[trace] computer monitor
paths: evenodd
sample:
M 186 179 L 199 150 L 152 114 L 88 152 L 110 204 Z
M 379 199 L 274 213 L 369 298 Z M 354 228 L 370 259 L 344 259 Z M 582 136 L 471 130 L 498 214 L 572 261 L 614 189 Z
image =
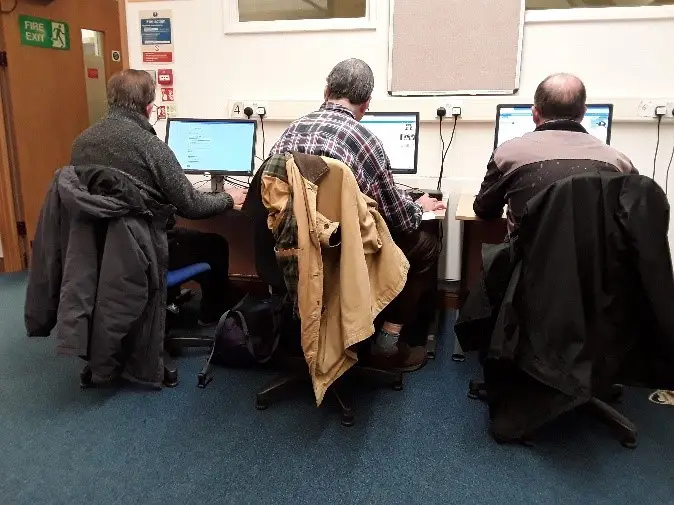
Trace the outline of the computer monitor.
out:
M 254 169 L 254 161 L 256 137 L 256 124 L 255 120 L 219 119 L 169 118 L 166 130 L 166 142 L 172 150 L 186 173 L 207 173 L 224 176 L 251 175 Z
M 386 153 L 390 159 L 392 172 L 396 174 L 415 174 L 417 170 L 419 125 L 419 113 L 413 112 L 367 112 L 361 120 L 362 124 L 376 135 L 382 142 Z
M 494 145 L 494 149 L 509 140 L 523 135 L 534 130 L 535 126 L 533 122 L 532 104 L 503 104 L 497 106 L 496 125 Z M 587 111 L 582 124 L 589 133 L 606 143 L 610 143 L 613 108 L 612 104 L 587 104 Z

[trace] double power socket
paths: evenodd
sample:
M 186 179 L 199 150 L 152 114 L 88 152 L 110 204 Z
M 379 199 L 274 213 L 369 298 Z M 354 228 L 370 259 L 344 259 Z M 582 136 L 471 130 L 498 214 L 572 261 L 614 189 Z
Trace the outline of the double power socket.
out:
M 251 119 L 258 119 L 260 113 L 266 118 L 268 115 L 268 109 L 267 102 L 261 101 L 235 101 L 230 103 L 230 117 L 234 119 L 246 119 L 247 117 L 244 111 L 247 107 L 251 108 L 253 112 Z
M 654 101 L 644 101 L 640 102 L 637 115 L 640 117 L 649 118 L 657 118 L 660 114 L 658 113 L 664 110 L 664 118 L 674 118 L 674 100 L 668 101 Z

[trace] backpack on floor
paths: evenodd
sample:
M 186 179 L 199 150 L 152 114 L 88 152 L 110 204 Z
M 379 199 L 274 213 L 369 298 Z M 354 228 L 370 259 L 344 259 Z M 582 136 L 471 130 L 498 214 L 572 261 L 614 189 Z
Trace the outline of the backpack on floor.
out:
M 260 296 L 248 294 L 234 307 L 222 315 L 215 329 L 214 344 L 209 357 L 198 375 L 198 386 L 204 388 L 212 379 L 212 375 L 209 371 L 211 364 L 239 368 L 245 368 L 265 363 L 271 359 L 278 346 L 283 315 L 283 309 L 286 299 L 275 295 Z

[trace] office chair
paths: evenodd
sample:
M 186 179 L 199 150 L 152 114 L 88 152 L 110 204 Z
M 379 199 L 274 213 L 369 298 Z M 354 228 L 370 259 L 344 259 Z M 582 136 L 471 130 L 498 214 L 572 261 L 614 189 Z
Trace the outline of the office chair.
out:
M 178 269 L 169 271 L 167 277 L 167 332 L 164 344 L 164 386 L 169 387 L 175 387 L 179 384 L 177 369 L 172 357 L 178 355 L 183 348 L 204 347 L 210 348 L 213 344 L 213 336 L 185 335 L 171 335 L 169 321 L 176 318 L 179 314 L 182 306 L 193 297 L 193 292 L 188 289 L 181 289 L 182 285 L 194 279 L 199 275 L 212 269 L 208 263 L 197 263 Z
M 615 384 L 600 398 L 594 396 L 585 404 L 580 406 L 609 426 L 614 428 L 620 439 L 620 443 L 626 448 L 636 448 L 638 444 L 637 439 L 638 430 L 635 424 L 630 419 L 608 404 L 620 402 L 623 394 L 623 385 Z M 468 397 L 475 400 L 488 401 L 488 393 L 485 381 L 477 380 L 472 380 L 469 382 Z M 532 445 L 531 438 L 523 438 L 520 442 L 525 445 Z
M 672 305 L 674 285 L 667 241 L 670 211 L 665 194 L 649 177 L 590 171 L 555 183 L 529 201 L 516 238 L 511 243 L 484 248 L 482 278 L 475 284 L 461 311 L 455 332 L 471 350 L 479 350 L 484 379 L 469 382 L 468 397 L 489 402 L 491 433 L 498 442 L 529 442 L 534 431 L 563 413 L 579 408 L 587 411 L 614 429 L 625 448 L 637 447 L 637 426 L 609 404 L 621 400 L 623 384 L 651 387 L 671 384 L 671 364 L 674 358 Z
M 299 325 L 291 323 L 294 319 L 292 303 L 289 303 L 284 315 L 288 324 L 284 324 L 283 328 L 288 334 L 284 337 L 292 339 L 294 349 L 278 359 L 279 365 L 288 371 L 258 391 L 256 398 L 256 409 L 265 411 L 272 401 L 284 395 L 287 390 L 299 383 L 311 383 L 307 365 L 300 345 Z M 275 240 L 271 231 L 267 228 L 266 214 L 253 221 L 254 231 L 255 265 L 258 275 L 273 293 L 282 294 L 286 291 L 283 275 L 278 266 L 274 252 Z M 348 389 L 345 383 L 345 377 L 341 377 L 327 391 L 336 401 L 340 411 L 342 425 L 347 427 L 354 426 L 355 413 Z M 386 371 L 363 367 L 357 364 L 345 374 L 353 376 L 358 375 L 360 378 L 390 385 L 395 391 L 403 390 L 403 373 Z

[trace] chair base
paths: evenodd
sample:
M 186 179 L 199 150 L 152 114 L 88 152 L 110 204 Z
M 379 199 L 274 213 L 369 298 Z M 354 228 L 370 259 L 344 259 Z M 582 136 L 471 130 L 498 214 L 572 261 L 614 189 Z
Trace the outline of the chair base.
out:
M 277 378 L 257 393 L 255 407 L 259 410 L 266 410 L 273 401 L 280 398 L 288 390 L 296 385 L 306 383 L 310 384 L 310 378 L 307 373 L 304 358 L 291 358 L 286 360 L 286 365 L 294 370 Z M 355 412 L 350 393 L 343 379 L 339 379 L 332 385 L 328 391 L 336 400 L 341 416 L 341 424 L 346 427 L 352 427 L 355 423 Z M 397 391 L 403 390 L 403 378 L 402 373 L 355 366 L 347 374 L 356 375 L 363 379 L 368 379 L 385 384 Z
M 622 446 L 626 448 L 632 449 L 636 448 L 638 444 L 637 437 L 638 433 L 636 425 L 621 413 L 603 401 L 593 397 L 584 407 L 600 420 L 615 431 L 619 438 Z
M 636 448 L 638 444 L 637 437 L 638 433 L 636 425 L 621 413 L 605 402 L 620 402 L 623 392 L 623 386 L 615 384 L 611 387 L 604 396 L 606 401 L 592 397 L 588 403 L 582 406 L 589 412 L 614 430 L 618 435 L 620 442 L 623 447 L 632 449 Z M 484 381 L 471 380 L 469 384 L 468 397 L 472 399 L 487 401 L 487 392 L 486 385 Z M 520 441 L 526 445 L 531 445 L 531 439 L 527 438 Z
M 164 351 L 163 359 L 164 369 L 164 378 L 163 382 L 164 386 L 170 388 L 178 387 L 179 381 L 177 367 L 175 363 L 171 357 L 168 351 Z
M 183 349 L 190 348 L 209 348 L 213 346 L 214 342 L 214 336 L 202 336 L 196 335 L 194 336 L 166 336 L 164 343 L 164 348 L 173 358 L 181 355 Z

